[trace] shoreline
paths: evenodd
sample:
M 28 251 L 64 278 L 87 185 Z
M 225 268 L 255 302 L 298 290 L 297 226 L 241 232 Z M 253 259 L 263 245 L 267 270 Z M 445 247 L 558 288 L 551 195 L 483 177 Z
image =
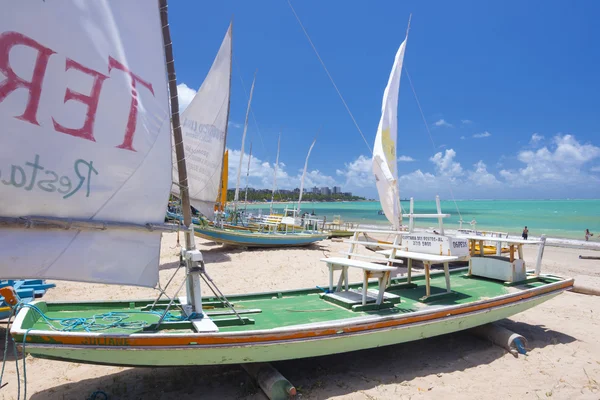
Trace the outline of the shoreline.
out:
M 521 220 L 526 221 L 523 225 L 530 225 L 530 233 L 538 237 L 542 234 L 551 239 L 549 243 L 566 247 L 584 247 L 596 249 L 600 244 L 600 237 L 596 236 L 590 238 L 590 243 L 584 240 L 584 228 L 589 228 L 593 232 L 600 231 L 600 213 L 591 209 L 565 211 L 565 207 L 543 206 L 537 206 L 530 209 L 520 205 L 511 206 L 504 203 L 498 210 L 495 206 L 484 206 L 479 203 L 466 206 L 462 215 L 451 212 L 452 216 L 444 221 L 444 225 L 447 230 L 457 230 L 459 226 L 459 216 L 466 221 L 473 219 L 479 221 L 474 228 L 481 231 L 495 231 L 508 233 L 512 237 L 521 238 Z M 385 217 L 377 213 L 380 206 L 378 201 L 359 200 L 361 201 L 316 202 L 303 201 L 300 207 L 302 211 L 313 211 L 319 219 L 325 218 L 330 222 L 335 215 L 339 215 L 344 222 L 352 223 L 356 226 L 377 229 L 389 229 L 389 224 Z M 298 202 L 281 201 L 272 203 L 268 202 L 256 202 L 245 205 L 247 212 L 268 214 L 271 207 L 275 213 L 282 213 L 284 208 L 297 208 Z M 416 221 L 416 227 L 424 229 L 435 229 L 436 221 Z M 427 204 L 424 211 L 433 212 L 434 204 Z M 466 222 L 461 225 L 466 229 L 473 228 Z

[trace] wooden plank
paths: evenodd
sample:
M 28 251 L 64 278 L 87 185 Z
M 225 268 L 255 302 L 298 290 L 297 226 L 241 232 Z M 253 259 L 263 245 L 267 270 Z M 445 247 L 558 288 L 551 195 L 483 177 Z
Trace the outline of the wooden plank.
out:
M 459 261 L 460 257 L 456 256 L 445 256 L 433 254 L 421 253 L 398 250 L 396 253 L 396 257 L 401 258 L 408 258 L 421 261 L 427 261 L 435 263 L 439 263 Z M 390 254 L 391 250 L 384 250 L 376 252 L 387 256 Z
M 382 262 L 389 262 L 398 264 L 402 264 L 405 263 L 401 260 L 395 259 L 391 259 L 366 255 L 359 254 L 355 253 L 345 252 L 337 252 L 340 254 L 359 257 L 367 259 L 374 260 Z
M 354 232 L 363 233 L 361 232 L 368 233 L 373 233 L 392 234 L 397 234 L 402 235 L 410 233 L 406 231 L 405 231 L 383 230 L 371 229 L 362 229 L 356 228 L 358 229 L 349 229 L 349 231 Z
M 455 237 L 462 239 L 475 240 L 475 241 L 482 240 L 492 242 L 500 242 L 510 244 L 510 243 L 517 244 L 539 244 L 543 243 L 539 240 L 527 240 L 516 238 L 494 237 L 490 236 L 474 235 L 468 235 L 460 234 Z
M 324 262 L 331 265 L 345 266 L 358 268 L 363 269 L 369 271 L 379 271 L 377 272 L 393 271 L 397 269 L 394 267 L 384 266 L 364 261 L 350 259 L 338 257 L 330 257 L 328 258 L 322 258 L 320 261 Z
M 384 248 L 401 248 L 401 246 L 394 246 L 393 244 L 389 243 L 378 243 L 363 241 L 346 240 L 343 242 L 356 245 L 356 244 L 360 245 L 369 246 L 378 246 Z

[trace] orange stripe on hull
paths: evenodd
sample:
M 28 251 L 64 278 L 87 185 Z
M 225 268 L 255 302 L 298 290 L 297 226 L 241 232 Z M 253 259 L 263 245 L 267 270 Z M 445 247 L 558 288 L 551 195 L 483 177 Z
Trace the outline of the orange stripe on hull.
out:
M 119 335 L 85 336 L 59 335 L 37 335 L 31 331 L 27 336 L 27 343 L 42 341 L 53 344 L 94 346 L 95 345 L 111 345 L 111 341 L 118 346 L 187 346 L 192 342 L 196 345 L 214 345 L 247 344 L 266 342 L 311 339 L 336 335 L 340 333 L 356 333 L 417 323 L 424 322 L 475 312 L 516 302 L 549 293 L 562 291 L 569 288 L 574 284 L 572 279 L 557 286 L 545 287 L 527 293 L 517 294 L 507 298 L 450 310 L 443 310 L 424 315 L 363 324 L 341 328 L 327 328 L 295 332 L 285 332 L 274 334 L 245 335 L 233 336 L 202 336 L 198 334 L 192 334 L 188 336 L 170 337 L 138 337 Z

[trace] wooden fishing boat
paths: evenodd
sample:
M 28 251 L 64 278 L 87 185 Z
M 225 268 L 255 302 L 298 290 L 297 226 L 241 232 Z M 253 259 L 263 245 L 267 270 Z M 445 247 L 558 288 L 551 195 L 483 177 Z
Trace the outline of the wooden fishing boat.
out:
M 201 210 L 213 210 L 219 182 L 202 193 L 198 184 L 213 184 L 212 175 L 197 167 L 205 162 L 219 170 L 226 132 L 230 89 L 232 30 L 230 26 L 204 83 L 180 120 L 177 87 L 166 0 L 156 3 L 143 0 L 88 2 L 65 0 L 58 2 L 15 2 L 0 18 L 4 48 L 29 45 L 38 57 L 25 50 L 11 53 L 10 64 L 22 74 L 34 70 L 31 86 L 18 73 L 10 74 L 0 104 L 0 160 L 13 166 L 1 193 L 0 228 L 4 242 L 0 256 L 0 277 L 48 278 L 86 282 L 154 287 L 158 282 L 161 232 L 177 230 L 181 226 L 163 225 L 165 207 L 175 174 L 176 192 L 182 203 L 184 245 L 180 263 L 186 274 L 174 296 L 164 299 L 166 288 L 160 288 L 157 299 L 103 302 L 22 303 L 12 287 L 0 288 L 0 292 L 17 313 L 9 332 L 24 352 L 51 359 L 112 365 L 158 366 L 228 364 L 301 358 L 378 347 L 454 332 L 505 318 L 542 303 L 571 288 L 574 280 L 541 273 L 542 241 L 534 269 L 528 271 L 519 246 L 518 257 L 477 257 L 467 251 L 467 239 L 431 235 L 402 243 L 396 176 L 388 170 L 398 163 L 395 150 L 397 96 L 406 40 L 400 45 L 384 97 L 383 110 L 374 151 L 382 206 L 394 221 L 393 244 L 380 246 L 391 250 L 389 256 L 361 254 L 359 232 L 355 232 L 345 257 L 327 257 L 321 260 L 329 271 L 329 287 L 225 297 L 208 274 L 202 253 L 195 247 L 191 205 Z M 88 97 L 69 88 L 89 87 L 91 75 L 98 107 L 92 109 L 93 102 L 84 103 L 96 122 L 79 130 L 67 127 L 81 127 L 81 108 L 62 107 L 54 100 L 79 101 Z M 35 173 L 26 189 L 19 177 L 23 161 L 35 171 L 43 169 L 58 180 L 34 185 Z M 424 275 L 412 275 L 412 263 L 408 261 L 406 277 L 392 278 L 399 257 L 423 261 Z M 65 73 L 65 68 L 46 68 L 49 56 L 58 58 L 77 73 Z M 462 257 L 469 259 L 470 268 L 450 271 L 449 263 Z M 363 281 L 349 285 L 348 269 L 362 270 Z M 29 100 L 40 101 L 40 124 Z M 34 92 L 32 96 L 11 96 L 16 89 Z M 287 240 L 304 235 L 263 234 Z M 171 142 L 175 148 L 176 173 L 172 172 Z M 40 76 L 45 73 L 53 84 L 41 86 Z M 104 62 L 111 76 L 94 70 Z M 431 272 L 432 264 L 444 264 L 443 272 Z M 213 296 L 203 296 L 202 287 L 209 288 Z M 192 165 L 188 179 L 186 161 Z M 203 145 L 215 152 L 200 151 Z M 341 272 L 335 286 L 334 273 Z M 47 91 L 42 97 L 34 89 Z
M 327 238 L 328 234 L 317 232 L 282 232 L 278 230 L 270 231 L 243 231 L 234 227 L 224 227 L 224 228 L 208 226 L 195 226 L 194 231 L 197 236 L 220 243 L 244 247 L 283 247 L 306 246 Z
M 549 300 L 571 287 L 574 281 L 544 274 L 518 286 L 506 286 L 504 282 L 465 276 L 465 268 L 451 271 L 450 279 L 454 295 L 431 302 L 418 301 L 425 293 L 424 276 L 413 276 L 414 286 L 406 286 L 406 279 L 394 279 L 385 293 L 391 296 L 382 303 L 389 309 L 356 311 L 325 300 L 322 290 L 312 289 L 260 293 L 228 297 L 241 318 L 237 318 L 229 308 L 213 297 L 204 298 L 206 320 L 199 324 L 189 321 L 165 322 L 159 325 L 160 312 L 147 313 L 155 300 L 114 302 L 55 303 L 35 302 L 36 307 L 48 318 L 100 318 L 111 313 L 141 324 L 138 329 L 112 328 L 105 331 L 65 330 L 59 324 L 54 331 L 34 308 L 21 310 L 10 331 L 18 344 L 25 342 L 25 351 L 38 357 L 88 363 L 130 366 L 169 366 L 227 364 L 284 360 L 333 354 L 412 341 L 466 329 L 512 316 Z M 439 292 L 444 285 L 444 273 L 431 274 L 431 285 Z M 163 300 L 155 310 L 164 310 L 168 302 Z M 349 289 L 359 290 L 362 284 L 352 284 Z M 179 307 L 175 307 L 174 316 L 182 317 Z M 369 289 L 375 290 L 376 283 L 369 283 Z

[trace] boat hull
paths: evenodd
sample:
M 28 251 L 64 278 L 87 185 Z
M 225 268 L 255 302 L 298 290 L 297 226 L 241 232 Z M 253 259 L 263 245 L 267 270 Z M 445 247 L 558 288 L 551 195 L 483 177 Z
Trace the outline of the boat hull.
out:
M 454 315 L 442 313 L 440 317 L 422 322 L 417 322 L 352 332 L 341 329 L 335 334 L 320 337 L 263 341 L 239 344 L 234 342 L 219 344 L 193 344 L 196 339 L 190 335 L 188 345 L 150 346 L 112 346 L 110 340 L 105 338 L 92 346 L 86 345 L 59 344 L 52 338 L 47 339 L 54 343 L 26 343 L 25 352 L 40 357 L 85 363 L 130 366 L 174 366 L 231 364 L 285 360 L 326 355 L 390 345 L 413 341 L 459 331 L 507 318 L 536 306 L 556 296 L 565 290 L 564 287 L 545 294 L 523 298 L 516 301 L 496 306 L 484 307 L 476 311 Z
M 282 247 L 305 246 L 327 238 L 327 234 L 314 233 L 267 233 L 240 231 L 232 229 L 221 229 L 209 227 L 195 227 L 194 230 L 196 235 L 205 239 L 213 241 L 237 246 L 250 247 Z

